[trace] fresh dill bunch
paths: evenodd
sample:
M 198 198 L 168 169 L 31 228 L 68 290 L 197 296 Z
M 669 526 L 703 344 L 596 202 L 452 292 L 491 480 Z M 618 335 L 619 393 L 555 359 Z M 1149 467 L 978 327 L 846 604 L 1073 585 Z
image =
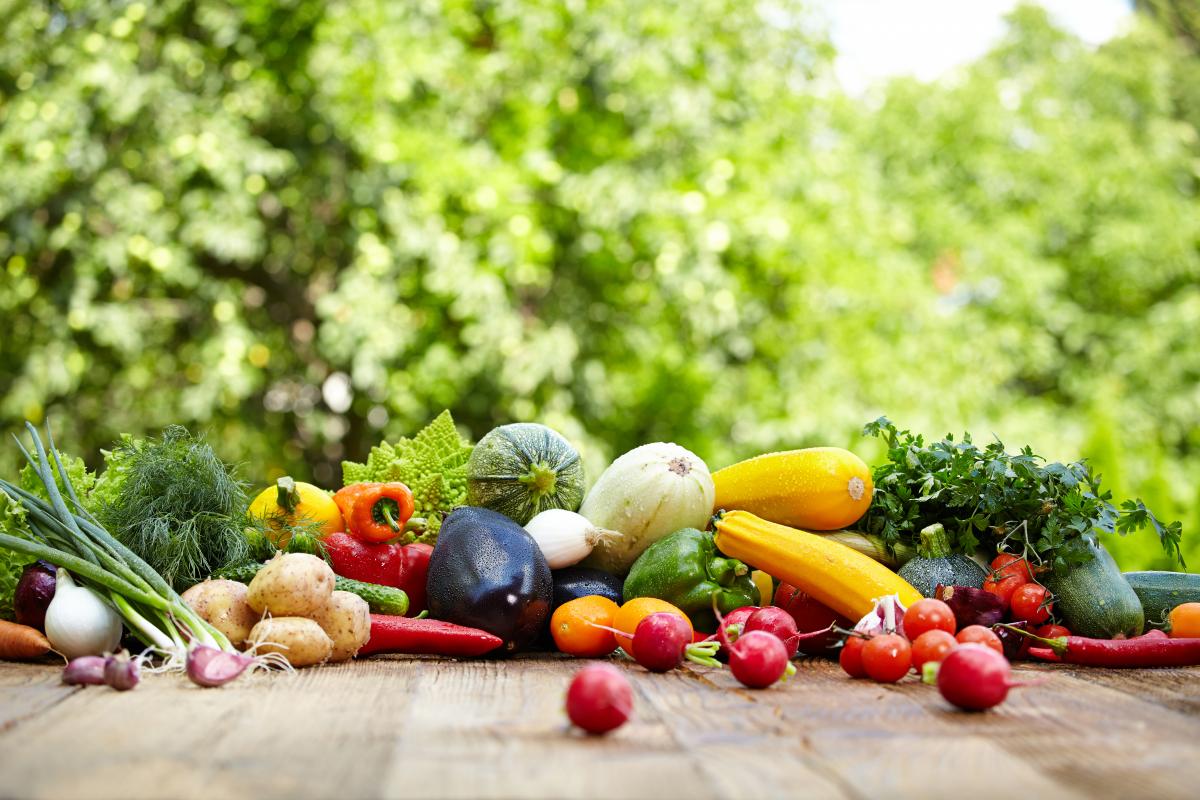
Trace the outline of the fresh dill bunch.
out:
M 108 473 L 114 470 L 115 480 L 108 483 L 97 512 L 104 526 L 157 571 L 179 592 L 201 581 L 224 564 L 245 560 L 250 546 L 243 531 L 248 507 L 247 488 L 232 466 L 222 462 L 210 446 L 180 425 L 165 427 L 160 437 L 141 440 L 124 437 L 108 455 Z

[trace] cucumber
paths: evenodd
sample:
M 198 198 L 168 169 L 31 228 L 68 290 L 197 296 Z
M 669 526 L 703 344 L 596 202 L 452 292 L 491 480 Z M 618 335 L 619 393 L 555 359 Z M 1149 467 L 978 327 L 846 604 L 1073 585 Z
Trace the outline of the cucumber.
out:
M 1139 598 L 1143 606 L 1144 618 L 1147 627 L 1164 628 L 1169 612 L 1179 604 L 1191 602 L 1200 602 L 1200 574 L 1183 573 L 1164 571 L 1141 571 L 1124 573 L 1125 578 Z
M 1142 633 L 1144 624 L 1142 604 L 1137 595 L 1121 573 L 1111 555 L 1098 542 L 1089 546 L 1093 557 L 1086 562 L 1074 567 L 1064 576 L 1052 576 L 1046 580 L 1046 586 L 1055 594 L 1055 609 L 1064 619 L 1065 624 L 1074 635 L 1093 638 L 1133 637 Z
M 354 594 L 367 601 L 371 613 L 399 616 L 405 615 L 409 607 L 409 599 L 406 593 L 398 588 L 363 582 L 336 576 L 335 583 L 335 590 L 346 591 Z M 213 577 L 230 579 L 244 583 L 249 583 L 264 564 L 248 562 L 223 568 L 216 573 Z

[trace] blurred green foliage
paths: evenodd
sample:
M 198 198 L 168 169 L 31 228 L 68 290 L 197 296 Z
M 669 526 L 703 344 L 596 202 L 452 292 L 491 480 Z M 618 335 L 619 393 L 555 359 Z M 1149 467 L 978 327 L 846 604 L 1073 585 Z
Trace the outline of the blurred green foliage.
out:
M 594 477 L 608 458 L 645 441 L 670 438 L 695 450 L 715 468 L 766 449 L 830 443 L 880 455 L 857 431 L 880 414 L 935 436 L 966 429 L 1063 460 L 1091 457 L 1119 498 L 1139 494 L 1164 517 L 1185 519 L 1185 553 L 1199 565 L 1200 465 L 1200 150 L 1195 39 L 1145 17 L 1124 35 L 1094 50 L 1053 27 L 1038 8 L 1017 10 L 1004 41 L 980 61 L 934 84 L 898 79 L 861 97 L 845 96 L 832 78 L 830 42 L 808 11 L 795 3 L 459 0 L 0 1 L 0 430 L 50 416 L 62 444 L 90 459 L 122 432 L 149 433 L 176 421 L 206 433 L 220 454 L 263 482 L 284 471 L 333 486 L 341 457 L 362 459 L 377 440 L 411 434 L 446 406 L 475 438 L 506 420 L 542 420 L 579 443 Z M 1114 547 L 1126 567 L 1163 563 L 1152 535 Z M 0 470 L 16 470 L 16 447 L 2 447 Z

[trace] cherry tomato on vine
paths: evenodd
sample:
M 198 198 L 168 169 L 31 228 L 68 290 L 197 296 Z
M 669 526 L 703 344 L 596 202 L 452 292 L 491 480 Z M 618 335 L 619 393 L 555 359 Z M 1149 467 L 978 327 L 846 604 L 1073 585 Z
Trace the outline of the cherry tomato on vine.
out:
M 996 633 L 981 625 L 970 625 L 958 632 L 956 639 L 959 644 L 973 643 L 986 645 L 1003 655 L 1003 645 Z
M 920 635 L 912 644 L 912 665 L 919 675 L 925 663 L 939 663 L 959 644 L 952 633 L 940 629 L 932 629 Z
M 848 675 L 853 678 L 862 678 L 867 676 L 862 663 L 862 650 L 868 639 L 858 636 L 848 636 L 839 653 L 839 664 Z
M 1027 583 L 1017 588 L 1012 595 L 1010 605 L 1013 618 L 1017 620 L 1027 621 L 1033 625 L 1041 625 L 1049 619 L 1053 603 L 1047 602 L 1048 590 L 1044 587 L 1035 583 Z
M 1006 578 L 1019 578 L 1022 584 L 1033 581 L 1032 572 L 1027 560 L 1007 553 L 1001 553 L 994 558 L 991 563 L 992 576 L 998 580 Z
M 897 682 L 908 673 L 912 665 L 912 657 L 911 646 L 908 640 L 897 634 L 883 634 L 872 638 L 863 646 L 861 659 L 863 668 L 867 675 L 877 682 L 892 683 Z
M 918 601 L 908 608 L 903 617 L 903 629 L 906 636 L 913 642 L 928 630 L 941 630 L 953 635 L 957 628 L 956 620 L 953 612 L 947 604 L 940 600 L 927 598 Z

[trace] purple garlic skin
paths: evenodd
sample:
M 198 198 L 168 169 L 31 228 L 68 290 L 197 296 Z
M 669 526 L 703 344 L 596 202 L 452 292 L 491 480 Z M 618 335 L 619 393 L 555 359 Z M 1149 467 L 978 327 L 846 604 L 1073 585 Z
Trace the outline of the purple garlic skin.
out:
M 62 677 L 63 683 L 69 685 L 103 685 L 105 681 L 106 658 L 102 656 L 84 656 L 72 659 L 63 670 Z
M 104 677 L 104 682 L 116 691 L 125 691 L 135 688 L 140 681 L 140 668 L 137 660 L 131 660 L 125 652 L 105 658 Z

